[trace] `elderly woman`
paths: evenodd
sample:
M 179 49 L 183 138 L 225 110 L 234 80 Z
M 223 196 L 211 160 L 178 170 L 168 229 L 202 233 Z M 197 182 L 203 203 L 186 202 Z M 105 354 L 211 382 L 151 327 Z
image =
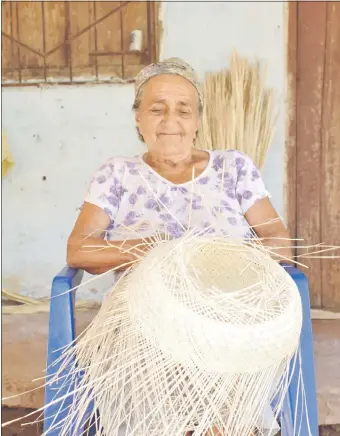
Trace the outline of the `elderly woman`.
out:
M 70 267 L 81 268 L 93 274 L 99 274 L 115 268 L 123 268 L 132 263 L 140 254 L 144 239 L 157 232 L 170 234 L 173 238 L 180 237 L 189 227 L 212 234 L 226 234 L 249 238 L 254 230 L 259 238 L 266 238 L 266 245 L 272 245 L 274 251 L 278 238 L 282 238 L 277 252 L 286 258 L 291 258 L 292 254 L 287 242 L 288 232 L 272 205 L 259 172 L 249 157 L 235 150 L 219 151 L 203 151 L 193 148 L 199 126 L 203 105 L 203 96 L 196 74 L 190 66 L 182 60 L 175 58 L 150 65 L 142 70 L 135 82 L 135 101 L 133 106 L 139 136 L 148 148 L 143 155 L 135 157 L 121 157 L 111 159 L 96 172 L 91 182 L 88 194 L 68 242 L 67 260 Z M 88 251 L 84 246 L 102 247 L 104 238 L 108 240 L 109 249 Z M 122 251 L 120 247 L 125 238 L 130 249 Z

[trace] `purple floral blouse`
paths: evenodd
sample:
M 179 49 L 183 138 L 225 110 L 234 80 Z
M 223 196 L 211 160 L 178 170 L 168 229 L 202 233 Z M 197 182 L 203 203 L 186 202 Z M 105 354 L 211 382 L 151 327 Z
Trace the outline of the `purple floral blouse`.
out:
M 169 233 L 173 237 L 178 238 L 188 229 L 196 231 L 202 234 L 230 235 L 238 237 L 251 237 L 250 227 L 244 217 L 248 209 L 257 201 L 269 195 L 258 170 L 250 158 L 238 151 L 229 150 L 227 151 L 211 151 L 208 165 L 200 176 L 186 183 L 175 184 L 165 179 L 144 162 L 141 156 L 129 158 L 112 158 L 97 171 L 92 179 L 85 201 L 93 204 L 104 210 L 111 220 L 107 235 L 108 239 L 132 238 L 153 235 L 157 231 Z

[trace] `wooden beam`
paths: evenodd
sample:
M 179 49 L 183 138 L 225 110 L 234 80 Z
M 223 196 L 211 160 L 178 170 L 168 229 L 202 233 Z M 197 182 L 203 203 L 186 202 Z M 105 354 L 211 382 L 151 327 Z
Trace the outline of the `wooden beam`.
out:
M 297 236 L 304 239 L 303 245 L 312 245 L 321 243 L 321 218 L 320 209 L 321 205 L 322 185 L 321 166 L 322 162 L 321 123 L 323 107 L 322 103 L 323 91 L 327 2 L 298 2 L 297 59 L 297 137 L 296 158 L 297 172 L 296 176 L 297 196 Z M 310 289 L 311 305 L 316 308 L 321 308 L 322 283 L 321 276 L 321 259 L 305 259 L 304 263 L 309 267 L 307 274 Z M 303 249 L 298 251 L 302 253 L 307 251 Z
M 325 68 L 323 92 L 322 135 L 322 144 L 321 167 L 322 185 L 320 211 L 322 227 L 321 232 L 321 238 L 325 243 L 340 246 L 340 25 L 340 2 L 327 2 L 327 32 L 325 52 Z M 322 307 L 331 310 L 340 310 L 340 259 L 325 259 L 321 261 L 322 279 Z M 340 255 L 340 250 L 333 254 Z
M 297 74 L 297 2 L 288 2 L 288 15 L 287 70 L 287 105 L 286 109 L 287 113 L 286 132 L 286 180 L 285 199 L 288 229 L 292 238 L 297 238 L 296 217 L 297 188 L 296 173 L 296 140 L 297 134 L 296 127 L 296 108 Z

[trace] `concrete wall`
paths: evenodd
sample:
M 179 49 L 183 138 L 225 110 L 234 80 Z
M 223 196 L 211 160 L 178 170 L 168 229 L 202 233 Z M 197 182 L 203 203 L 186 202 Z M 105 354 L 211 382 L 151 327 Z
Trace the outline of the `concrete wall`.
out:
M 73 225 L 93 171 L 109 157 L 120 155 L 132 155 L 142 152 L 143 147 L 136 138 L 132 111 L 133 85 L 93 85 L 89 86 L 65 86 L 14 88 L 3 88 L 3 125 L 16 164 L 3 182 L 3 287 L 37 297 L 48 295 L 52 277 L 65 263 L 66 239 Z M 277 90 L 280 113 L 276 135 L 263 172 L 264 178 L 278 212 L 284 215 L 284 102 L 285 74 L 284 7 L 281 2 L 265 3 L 208 3 L 191 3 L 169 2 L 163 4 L 162 15 L 164 30 L 162 45 L 162 57 L 175 56 L 183 57 L 203 76 L 205 71 L 216 70 L 227 65 L 228 57 L 235 47 L 241 55 L 263 59 L 268 65 L 268 84 Z M 83 298 L 98 298 L 102 291 L 109 283 L 109 278 L 93 281 L 78 294 Z

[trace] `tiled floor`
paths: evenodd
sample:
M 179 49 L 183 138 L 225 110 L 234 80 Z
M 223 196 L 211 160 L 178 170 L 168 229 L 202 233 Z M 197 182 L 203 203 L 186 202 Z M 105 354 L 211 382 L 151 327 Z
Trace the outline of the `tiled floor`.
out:
M 42 425 L 37 425 L 21 426 L 25 422 L 31 422 L 35 420 L 38 416 L 31 416 L 18 422 L 12 424 L 7 427 L 1 428 L 1 436 L 37 436 L 42 434 Z M 32 409 L 12 408 L 2 407 L 2 411 L 1 416 L 2 424 L 18 418 L 23 417 L 32 411 Z
M 17 422 L 12 424 L 8 427 L 3 428 L 1 434 L 3 436 L 37 436 L 42 434 L 42 425 L 32 425 L 25 427 L 21 427 L 21 422 Z M 23 409 L 2 407 L 2 423 L 24 416 L 32 411 L 31 409 Z M 320 436 L 340 436 L 340 425 L 338 426 L 324 426 L 320 427 Z M 29 417 L 31 418 L 21 421 L 24 422 L 32 422 L 34 419 L 34 417 Z
M 324 426 L 320 427 L 320 436 L 336 436 L 340 435 L 340 425 L 336 425 L 338 426 Z
M 3 330 L 2 343 L 3 354 L 2 359 L 2 377 L 8 382 L 3 384 L 2 396 L 8 396 L 22 392 L 34 387 L 29 384 L 31 380 L 41 377 L 41 372 L 45 365 L 45 356 L 48 320 L 46 313 L 18 317 L 14 315 L 3 316 L 2 323 Z M 340 436 L 340 320 L 315 320 L 313 322 L 316 375 L 318 388 L 319 414 L 320 422 L 339 422 L 338 427 L 321 427 L 319 436 Z M 26 402 L 24 395 L 18 404 L 10 404 L 20 409 L 3 409 L 3 421 L 8 421 L 17 417 L 25 415 L 25 410 L 21 407 L 40 407 L 43 400 L 43 391 L 34 391 Z M 5 436 L 32 436 L 41 435 L 42 431 L 37 426 L 21 427 L 20 423 L 16 423 L 7 428 L 3 428 L 1 434 Z M 94 314 L 90 313 L 79 313 L 77 320 L 81 330 L 93 318 Z M 23 367 L 21 357 L 23 353 L 34 357 Z M 20 388 L 21 384 L 25 387 Z

